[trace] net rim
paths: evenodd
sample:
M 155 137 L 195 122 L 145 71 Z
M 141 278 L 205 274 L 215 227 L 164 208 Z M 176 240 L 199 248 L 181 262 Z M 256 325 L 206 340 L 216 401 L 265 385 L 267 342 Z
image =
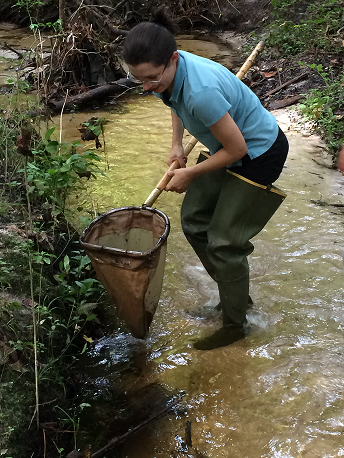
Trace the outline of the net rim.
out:
M 142 258 L 150 255 L 160 248 L 166 241 L 170 231 L 170 223 L 169 219 L 166 214 L 159 210 L 155 208 L 150 207 L 130 206 L 113 209 L 102 214 L 92 221 L 83 231 L 80 237 L 79 241 L 81 246 L 85 249 L 100 252 L 105 252 L 111 254 L 119 254 L 123 256 Z M 155 245 L 149 250 L 143 252 L 127 250 L 99 245 L 92 244 L 84 241 L 87 236 L 95 225 L 104 218 L 117 212 L 123 211 L 134 210 L 142 210 L 142 209 L 154 212 L 156 214 L 162 217 L 165 223 L 165 228 L 163 233 Z

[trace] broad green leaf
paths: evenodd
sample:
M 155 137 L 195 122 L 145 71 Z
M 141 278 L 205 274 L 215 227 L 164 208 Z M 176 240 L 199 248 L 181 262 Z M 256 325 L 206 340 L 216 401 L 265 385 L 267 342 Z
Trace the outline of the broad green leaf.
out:
M 55 130 L 56 127 L 54 127 L 56 126 L 52 127 L 47 131 L 45 135 L 45 139 L 49 141 L 52 134 Z
M 45 147 L 46 151 L 52 154 L 56 153 L 58 149 L 59 143 L 60 142 L 54 141 L 49 141 L 47 145 Z
M 98 316 L 95 314 L 90 314 L 92 315 L 88 315 L 86 319 L 86 321 L 90 321 L 96 318 Z

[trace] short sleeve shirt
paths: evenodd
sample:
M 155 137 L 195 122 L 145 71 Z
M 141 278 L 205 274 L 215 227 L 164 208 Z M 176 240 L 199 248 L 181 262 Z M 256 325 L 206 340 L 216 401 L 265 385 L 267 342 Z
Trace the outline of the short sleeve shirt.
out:
M 155 95 L 163 100 L 165 104 L 171 107 L 187 130 L 209 149 L 210 155 L 222 148 L 221 144 L 214 136 L 209 128 L 218 121 L 228 112 L 240 130 L 245 140 L 250 158 L 258 157 L 269 149 L 277 138 L 278 132 L 278 126 L 275 117 L 263 107 L 258 98 L 247 86 L 225 67 L 208 59 L 203 58 L 184 51 L 178 51 L 179 56 L 172 94 L 169 100 L 164 93 Z M 241 164 L 241 160 L 230 165 L 236 166 Z

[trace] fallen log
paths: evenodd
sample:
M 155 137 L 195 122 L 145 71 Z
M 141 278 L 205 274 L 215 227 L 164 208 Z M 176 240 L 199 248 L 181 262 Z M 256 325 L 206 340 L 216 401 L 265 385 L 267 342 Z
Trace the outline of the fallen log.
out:
M 305 97 L 301 95 L 294 95 L 296 96 L 286 97 L 283 99 L 275 101 L 272 101 L 268 106 L 269 110 L 274 110 L 290 106 L 297 103 Z
M 74 106 L 81 107 L 90 103 L 91 101 L 96 100 L 103 99 L 114 94 L 122 92 L 124 93 L 133 88 L 137 87 L 138 84 L 132 81 L 132 79 L 122 78 L 115 82 L 104 85 L 94 89 L 91 89 L 75 96 L 69 97 L 65 100 L 55 101 L 57 102 L 51 100 L 48 102 L 48 106 L 53 112 L 57 113 L 61 112 L 62 108 L 67 109 L 73 108 Z
M 277 92 L 281 89 L 302 79 L 308 76 L 309 76 L 310 72 L 306 72 L 302 74 L 278 86 L 274 89 L 268 92 L 262 96 L 264 98 L 269 96 Z

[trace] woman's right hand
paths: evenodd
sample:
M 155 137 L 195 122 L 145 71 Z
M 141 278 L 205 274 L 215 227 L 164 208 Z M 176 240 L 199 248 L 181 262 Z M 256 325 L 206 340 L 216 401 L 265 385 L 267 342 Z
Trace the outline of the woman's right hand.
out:
M 176 145 L 171 148 L 167 162 L 168 166 L 172 166 L 170 165 L 176 160 L 178 161 L 180 168 L 184 168 L 186 167 L 187 157 L 185 156 L 184 149 L 182 145 Z

